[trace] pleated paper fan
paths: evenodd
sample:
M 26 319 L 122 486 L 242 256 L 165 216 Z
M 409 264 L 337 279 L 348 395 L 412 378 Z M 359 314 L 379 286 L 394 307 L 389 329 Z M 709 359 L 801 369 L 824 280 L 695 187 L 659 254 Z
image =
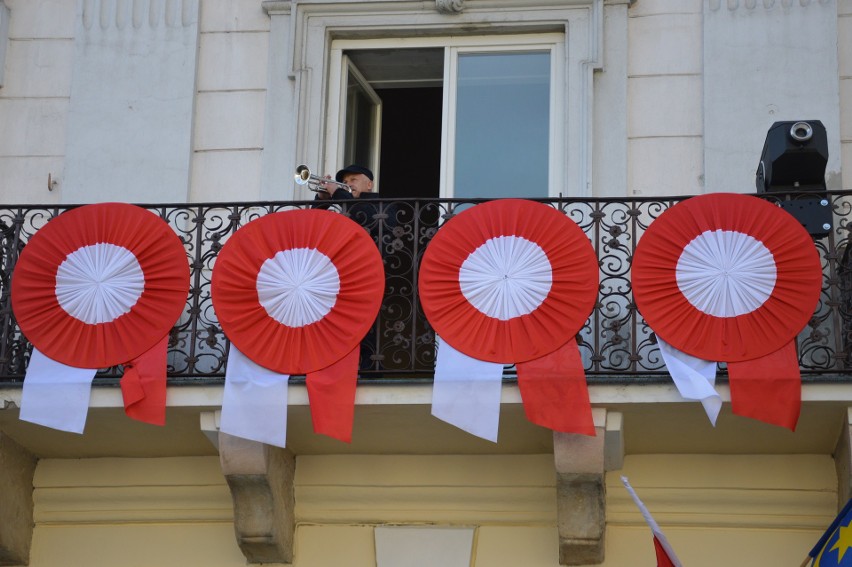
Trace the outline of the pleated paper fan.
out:
M 22 252 L 14 271 L 11 289 L 13 310 L 24 335 L 40 351 L 57 362 L 80 368 L 104 368 L 124 363 L 143 354 L 164 338 L 177 320 L 185 304 L 189 286 L 189 270 L 184 249 L 178 237 L 163 220 L 141 207 L 122 203 L 104 203 L 83 206 L 66 212 L 51 220 L 31 238 Z
M 540 203 L 517 199 L 505 199 L 481 204 L 466 210 L 450 220 L 437 232 L 424 253 L 419 275 L 419 291 L 425 314 L 438 335 L 449 344 L 465 354 L 484 361 L 507 363 L 528 361 L 551 353 L 575 337 L 591 312 L 598 290 L 598 268 L 596 256 L 587 237 L 578 226 L 561 212 Z
M 235 233 L 219 253 L 212 276 L 212 297 L 215 310 L 226 335 L 241 352 L 258 364 L 283 374 L 304 374 L 325 368 L 347 355 L 359 344 L 374 321 L 380 307 L 385 285 L 382 260 L 374 243 L 367 232 L 352 220 L 333 212 L 322 210 L 296 210 L 270 214 L 250 222 Z
M 704 360 L 735 362 L 755 359 L 777 351 L 796 337 L 813 314 L 821 290 L 822 274 L 818 254 L 811 238 L 798 221 L 782 209 L 756 197 L 744 195 L 719 193 L 693 197 L 670 208 L 651 224 L 637 244 L 632 267 L 633 292 L 639 311 L 657 335 L 679 350 Z

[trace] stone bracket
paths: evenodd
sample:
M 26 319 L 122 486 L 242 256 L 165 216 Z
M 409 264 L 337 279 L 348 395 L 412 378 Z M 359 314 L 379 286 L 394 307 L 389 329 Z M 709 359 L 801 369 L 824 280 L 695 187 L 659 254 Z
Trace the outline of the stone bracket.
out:
M 15 442 L 2 432 L 0 432 L 0 538 L 0 565 L 28 565 L 32 539 L 34 522 L 33 481 L 37 458 Z
M 559 537 L 559 564 L 564 565 L 580 565 L 601 564 L 604 559 L 604 540 L 606 528 L 605 502 L 606 496 L 605 471 L 621 468 L 623 461 L 622 415 L 617 412 L 607 412 L 605 424 L 597 425 L 595 437 L 585 435 L 553 432 L 557 492 L 557 525 Z
M 231 492 L 234 508 L 234 525 L 237 542 L 249 563 L 292 563 L 295 526 L 295 500 L 294 487 L 295 457 L 289 450 L 244 439 L 219 432 L 218 439 L 221 468 Z

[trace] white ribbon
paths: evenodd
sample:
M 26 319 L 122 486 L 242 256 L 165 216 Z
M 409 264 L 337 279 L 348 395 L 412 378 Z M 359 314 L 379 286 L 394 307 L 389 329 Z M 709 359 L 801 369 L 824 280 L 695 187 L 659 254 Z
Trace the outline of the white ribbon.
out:
M 239 437 L 281 447 L 286 447 L 286 439 L 288 400 L 288 375 L 278 373 L 263 367 L 252 361 L 231 344 L 228 354 L 220 424 L 220 431 Z
M 722 404 L 721 396 L 714 390 L 717 362 L 707 361 L 692 356 L 672 347 L 657 336 L 657 341 L 665 364 L 681 396 L 689 400 L 697 400 L 701 402 L 710 421 L 715 426 Z
M 498 436 L 503 364 L 478 360 L 458 351 L 436 336 L 435 341 L 437 350 L 432 399 L 432 415 L 467 432 L 495 443 Z
M 59 430 L 82 434 L 85 426 L 90 398 L 92 385 L 97 369 L 85 369 L 69 366 L 51 359 L 34 347 L 23 382 L 21 408 L 19 418 L 23 420 Z

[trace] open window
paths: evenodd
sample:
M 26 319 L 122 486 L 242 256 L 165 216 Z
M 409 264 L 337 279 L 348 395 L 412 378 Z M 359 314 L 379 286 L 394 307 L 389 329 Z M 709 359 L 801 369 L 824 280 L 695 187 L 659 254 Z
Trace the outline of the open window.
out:
M 561 73 L 564 35 L 553 33 L 514 36 L 410 39 L 404 42 L 384 40 L 335 40 L 331 47 L 330 84 L 340 77 L 340 89 L 332 88 L 328 101 L 328 129 L 338 128 L 338 135 L 326 138 L 326 156 L 338 156 L 338 163 L 358 162 L 371 165 L 377 176 L 378 190 L 386 197 L 548 197 L 563 192 L 564 161 L 560 159 L 565 124 Z M 372 119 L 366 117 L 369 111 L 380 114 Z

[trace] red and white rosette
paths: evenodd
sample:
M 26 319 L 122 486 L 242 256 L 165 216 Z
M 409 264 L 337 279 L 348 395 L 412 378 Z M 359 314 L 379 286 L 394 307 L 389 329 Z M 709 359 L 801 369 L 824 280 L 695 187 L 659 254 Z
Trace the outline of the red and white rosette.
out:
M 369 234 L 355 222 L 334 212 L 314 209 L 279 212 L 259 218 L 238 229 L 219 253 L 212 276 L 212 303 L 230 344 L 220 429 L 230 434 L 283 447 L 286 441 L 287 381 L 290 374 L 305 374 L 315 431 L 349 442 L 351 437 L 360 342 L 372 326 L 381 304 L 385 284 L 382 260 Z
M 720 402 L 712 384 L 717 360 L 728 362 L 733 412 L 793 429 L 799 417 L 801 397 L 800 375 L 794 340 L 814 312 L 821 291 L 822 273 L 817 251 L 808 233 L 790 214 L 766 201 L 747 195 L 719 193 L 694 197 L 673 206 L 652 223 L 637 245 L 632 267 L 633 290 L 638 309 L 658 337 L 665 362 L 684 398 L 709 400 L 708 414 L 714 423 Z
M 11 289 L 13 310 L 23 333 L 34 347 L 24 384 L 21 419 L 80 434 L 84 429 L 92 380 L 98 369 L 124 364 L 121 385 L 127 414 L 134 419 L 161 425 L 165 422 L 166 360 L 168 334 L 184 307 L 189 286 L 189 268 L 181 241 L 163 220 L 141 207 L 120 203 L 84 205 L 52 219 L 28 241 L 15 268 Z
M 501 380 L 504 364 L 517 364 L 519 386 L 528 418 L 533 422 L 558 431 L 595 434 L 582 363 L 575 338 L 592 309 L 598 290 L 598 263 L 588 238 L 574 222 L 557 210 L 540 203 L 512 198 L 479 204 L 462 212 L 442 226 L 426 249 L 421 264 L 418 287 L 425 314 L 439 337 L 432 408 L 433 415 L 476 435 L 496 442 L 498 429 Z

